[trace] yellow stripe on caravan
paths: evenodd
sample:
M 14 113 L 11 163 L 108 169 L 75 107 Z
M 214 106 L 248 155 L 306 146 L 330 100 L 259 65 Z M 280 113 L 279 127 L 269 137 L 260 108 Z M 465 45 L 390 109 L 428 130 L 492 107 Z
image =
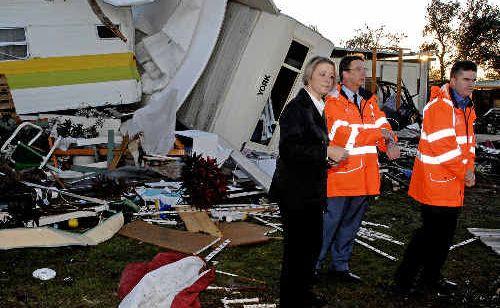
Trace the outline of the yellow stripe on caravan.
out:
M 58 57 L 36 58 L 25 60 L 6 61 L 0 62 L 0 73 L 7 75 L 14 75 L 32 73 L 67 71 L 100 68 L 106 68 L 135 65 L 135 61 L 132 53 L 114 53 L 112 54 L 86 55 Z
M 132 53 L 116 53 L 114 54 L 89 55 L 32 59 L 28 60 L 0 62 L 0 73 L 6 75 L 10 88 L 14 90 L 19 89 L 70 85 L 77 84 L 92 83 L 132 79 L 139 80 L 140 76 Z
M 138 79 L 138 74 L 132 68 L 126 67 L 116 67 L 112 68 L 98 68 L 82 70 L 62 71 L 51 72 L 14 75 L 8 75 L 7 79 L 10 89 L 21 89 L 45 87 L 59 86 L 92 83 L 113 81 L 133 79 Z

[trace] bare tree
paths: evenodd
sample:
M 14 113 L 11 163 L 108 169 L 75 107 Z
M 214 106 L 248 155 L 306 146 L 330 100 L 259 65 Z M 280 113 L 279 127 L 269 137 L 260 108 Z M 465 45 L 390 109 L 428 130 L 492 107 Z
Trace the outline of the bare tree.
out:
M 343 45 L 347 48 L 356 49 L 354 48 L 367 49 L 371 49 L 375 48 L 380 49 L 387 49 L 398 48 L 400 43 L 407 35 L 403 33 L 392 33 L 386 30 L 386 26 L 382 25 L 377 28 L 370 28 L 366 23 L 363 28 L 355 29 L 356 33 L 355 36 L 348 40 L 343 42 Z
M 450 60 L 446 57 L 452 53 L 454 46 L 453 37 L 454 39 L 454 33 L 453 24 L 455 21 L 459 12 L 459 5 L 458 1 L 451 1 L 432 0 L 426 9 L 426 24 L 423 30 L 423 35 L 432 40 L 428 43 L 423 44 L 421 50 L 426 51 L 432 48 L 436 48 L 438 58 L 440 67 L 440 78 L 443 82 L 445 78 L 445 72 Z
M 489 70 L 492 75 L 497 75 L 500 70 L 500 11 L 499 6 L 489 4 L 487 0 L 468 0 L 462 9 L 460 15 L 460 22 L 455 39 L 457 50 L 457 58 L 471 60 L 482 66 L 485 70 Z

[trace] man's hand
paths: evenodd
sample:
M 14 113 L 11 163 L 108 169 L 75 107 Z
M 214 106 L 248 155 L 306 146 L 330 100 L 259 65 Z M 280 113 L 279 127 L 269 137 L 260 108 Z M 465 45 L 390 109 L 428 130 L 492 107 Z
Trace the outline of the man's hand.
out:
M 393 132 L 387 129 L 383 128 L 382 127 L 381 132 L 383 137 L 388 145 L 392 143 L 395 143 L 395 139 L 394 134 Z
M 386 152 L 387 157 L 391 160 L 392 160 L 396 159 L 400 157 L 400 150 L 396 143 L 392 143 L 388 145 Z
M 473 170 L 467 170 L 465 176 L 465 183 L 466 187 L 471 187 L 475 185 L 475 175 Z
M 335 146 L 328 146 L 327 150 L 327 154 L 329 161 L 334 162 L 332 163 L 337 164 L 344 160 L 348 157 L 348 152 L 343 147 Z

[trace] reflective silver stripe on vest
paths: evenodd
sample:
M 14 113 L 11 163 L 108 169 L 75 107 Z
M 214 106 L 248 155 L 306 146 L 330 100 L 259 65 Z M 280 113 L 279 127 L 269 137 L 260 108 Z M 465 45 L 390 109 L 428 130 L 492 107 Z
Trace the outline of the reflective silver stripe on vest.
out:
M 377 154 L 377 150 L 376 146 L 363 146 L 361 147 L 356 147 L 348 150 L 349 155 L 354 155 L 371 154 Z
M 425 155 L 417 151 L 417 158 L 424 163 L 429 164 L 433 164 L 437 165 L 446 162 L 455 158 L 461 155 L 461 152 L 459 148 L 452 150 L 443 154 L 436 156 L 431 156 Z
M 447 129 L 443 129 L 427 135 L 423 130 L 421 134 L 421 139 L 426 140 L 429 142 L 433 142 L 441 139 L 446 137 L 455 136 L 455 131 L 453 128 L 449 128 Z

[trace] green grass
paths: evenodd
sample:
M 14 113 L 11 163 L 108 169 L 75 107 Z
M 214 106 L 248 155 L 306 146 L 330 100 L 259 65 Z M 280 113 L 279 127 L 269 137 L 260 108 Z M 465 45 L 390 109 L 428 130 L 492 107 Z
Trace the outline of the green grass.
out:
M 35 249 L 20 249 L 0 252 L 0 307 L 116 307 L 119 302 L 116 293 L 121 273 L 127 263 L 148 260 L 163 249 L 116 235 L 110 240 L 95 247 L 74 247 Z M 500 306 L 498 296 L 500 285 L 500 258 L 491 249 L 478 241 L 450 252 L 443 274 L 461 285 L 456 295 L 448 298 L 441 298 L 431 295 L 414 296 L 407 299 L 395 296 L 386 289 L 398 264 L 355 244 L 351 266 L 353 270 L 364 278 L 365 283 L 361 285 L 338 284 L 334 282 L 322 281 L 314 289 L 329 299 L 332 307 L 487 307 Z M 239 295 L 220 291 L 206 291 L 200 296 L 204 307 L 221 307 L 220 298 L 261 297 L 261 302 L 274 303 L 279 295 L 279 279 L 282 241 L 276 239 L 262 245 L 225 249 L 215 259 L 219 261 L 217 269 L 238 274 L 242 276 L 267 281 L 266 291 L 242 291 Z M 391 229 L 373 228 L 405 242 L 409 240 L 413 231 L 420 223 L 417 205 L 402 193 L 385 194 L 374 202 L 367 213 L 366 220 L 390 225 Z M 466 204 L 460 218 L 454 243 L 473 237 L 467 232 L 466 227 L 499 228 L 499 199 L 497 195 L 477 194 L 466 197 Z M 219 275 L 214 285 L 239 287 L 259 285 L 254 283 Z M 34 279 L 31 274 L 36 268 L 49 267 L 57 272 L 56 278 L 45 282 Z M 370 244 L 399 258 L 405 249 L 393 244 L 377 241 Z

